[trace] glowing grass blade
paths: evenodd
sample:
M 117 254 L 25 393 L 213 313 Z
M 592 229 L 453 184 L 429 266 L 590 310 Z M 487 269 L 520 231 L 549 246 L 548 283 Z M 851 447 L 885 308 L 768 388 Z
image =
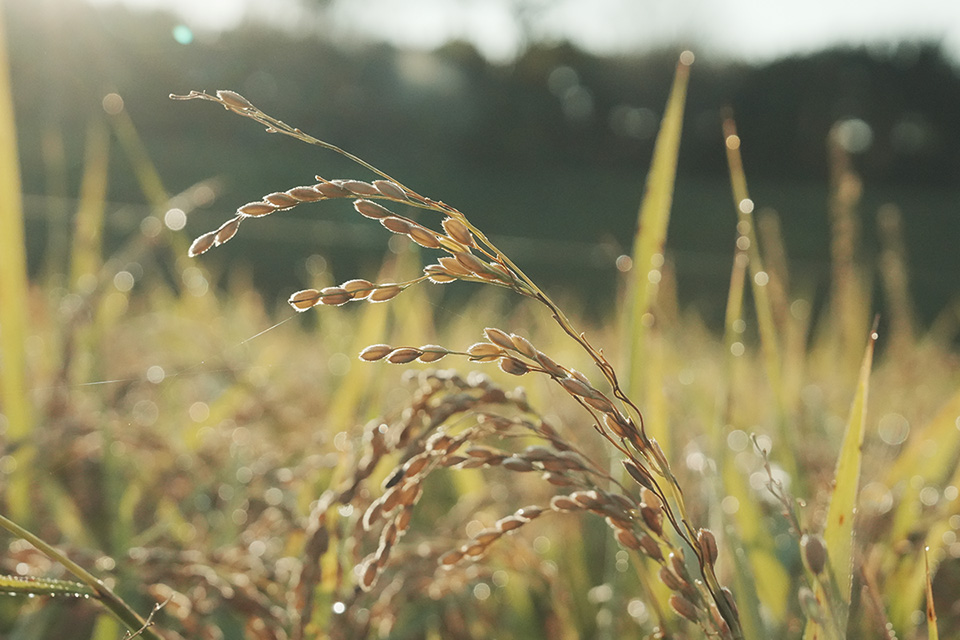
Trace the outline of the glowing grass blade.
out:
M 932 579 L 928 555 L 929 549 L 924 547 L 924 553 L 926 592 L 926 616 L 928 631 L 928 640 L 939 640 L 939 635 L 937 625 L 937 618 L 934 603 L 932 585 Z
M 32 417 L 25 384 L 26 366 L 25 348 L 27 329 L 28 287 L 22 209 L 21 189 L 15 124 L 6 47 L 3 14 L 0 8 L 0 193 L 4 194 L 0 201 L 0 352 L 2 356 L 2 368 L 0 372 L 0 403 L 8 422 L 5 437 L 6 443 L 24 443 L 30 436 L 32 429 Z M 30 446 L 22 446 L 16 455 L 17 471 L 8 476 L 5 496 L 13 517 L 26 522 L 32 513 L 29 501 L 30 477 L 29 472 L 33 452 Z
M 842 633 L 846 629 L 850 604 L 853 568 L 854 520 L 859 486 L 867 402 L 874 347 L 877 336 L 875 326 L 867 344 L 860 371 L 856 392 L 851 409 L 838 461 L 823 537 L 828 552 L 827 577 L 817 583 L 816 594 L 818 600 L 830 609 L 838 630 Z M 818 624 L 810 620 L 803 638 L 809 640 L 820 637 Z
M 634 239 L 632 254 L 634 267 L 628 284 L 625 305 L 626 337 L 627 343 L 625 368 L 630 396 L 641 397 L 647 327 L 644 317 L 651 309 L 656 299 L 673 195 L 685 104 L 692 54 L 685 52 L 681 56 L 656 142 L 652 162 L 639 212 L 637 232 Z M 665 425 L 659 425 L 665 432 L 651 434 L 666 444 Z
M 83 284 L 88 291 L 96 282 L 95 278 L 102 264 L 102 239 L 104 223 L 105 203 L 108 182 L 110 137 L 107 128 L 100 122 L 94 119 L 88 126 L 83 176 L 81 184 L 72 245 L 70 281 L 74 286 L 85 280 L 93 279 L 89 285 Z

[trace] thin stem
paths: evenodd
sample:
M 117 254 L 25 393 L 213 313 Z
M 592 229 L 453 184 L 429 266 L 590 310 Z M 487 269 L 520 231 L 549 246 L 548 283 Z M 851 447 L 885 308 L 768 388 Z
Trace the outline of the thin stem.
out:
M 99 579 L 56 549 L 29 531 L 0 514 L 0 526 L 15 535 L 27 541 L 50 558 L 58 562 L 71 573 L 92 589 L 96 598 L 124 624 L 132 631 L 140 631 L 144 637 L 154 640 L 163 640 L 160 636 L 150 629 L 145 620 Z

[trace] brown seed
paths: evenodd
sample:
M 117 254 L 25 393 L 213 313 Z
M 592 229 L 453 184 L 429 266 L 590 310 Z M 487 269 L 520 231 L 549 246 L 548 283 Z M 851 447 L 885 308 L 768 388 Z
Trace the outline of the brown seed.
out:
M 710 529 L 700 528 L 697 534 L 697 542 L 703 561 L 711 566 L 715 565 L 718 558 L 718 546 L 715 536 Z
M 412 517 L 412 508 L 404 508 L 397 516 L 395 520 L 395 524 L 399 532 L 403 532 L 406 531 L 410 524 Z
M 422 493 L 422 485 L 418 482 L 406 482 L 400 489 L 400 503 L 405 507 L 409 507 L 416 503 Z
M 681 591 L 689 586 L 686 581 L 677 576 L 669 567 L 663 566 L 659 572 L 659 578 L 663 584 L 673 591 Z
M 536 353 L 536 358 L 538 362 L 546 371 L 550 375 L 559 378 L 565 377 L 567 375 L 566 371 L 547 355 L 539 351 Z
M 428 276 L 430 281 L 437 284 L 445 284 L 457 280 L 457 278 L 452 275 L 442 266 L 438 264 L 433 264 L 431 265 L 427 265 L 424 269 L 424 273 Z
M 662 535 L 662 521 L 663 517 L 661 511 L 658 509 L 654 509 L 647 505 L 641 505 L 640 513 L 643 520 L 649 530 L 659 536 Z
M 393 350 L 387 357 L 387 361 L 393 364 L 405 364 L 413 361 L 420 357 L 423 353 L 419 350 L 414 348 L 405 347 Z
M 381 284 L 377 289 L 373 290 L 369 296 L 369 300 L 373 302 L 383 302 L 391 299 L 397 296 L 402 290 L 400 286 L 393 284 Z
M 523 457 L 532 461 L 541 461 L 556 458 L 557 452 L 550 448 L 539 445 L 530 445 L 523 450 Z
M 438 261 L 443 268 L 449 273 L 456 276 L 469 276 L 473 273 L 461 265 L 455 258 L 448 256 L 438 257 Z
M 472 542 L 464 545 L 459 549 L 464 556 L 471 557 L 478 557 L 484 554 L 486 550 L 486 545 L 478 542 Z
M 610 400 L 605 397 L 585 397 L 584 400 L 590 406 L 607 415 L 616 412 L 616 409 L 613 405 Z
M 274 205 L 279 208 L 289 208 L 297 205 L 299 201 L 287 193 L 281 192 L 275 192 L 264 196 L 264 200 Z
M 380 219 L 380 223 L 391 232 L 403 235 L 407 235 L 411 231 L 412 226 L 409 222 L 401 218 L 390 216 Z
M 550 501 L 550 507 L 556 511 L 572 511 L 580 508 L 577 502 L 572 499 L 571 497 L 562 495 L 556 495 Z
M 641 501 L 652 508 L 659 510 L 663 508 L 663 502 L 657 493 L 645 487 L 640 491 Z
M 207 251 L 215 245 L 217 232 L 213 231 L 204 234 L 198 237 L 193 241 L 188 250 L 188 257 L 195 257 Z
M 353 298 L 352 294 L 345 290 L 339 287 L 326 287 L 320 291 L 320 303 L 329 306 L 339 306 L 347 303 Z
M 510 356 L 505 356 L 499 360 L 499 368 L 507 373 L 518 376 L 523 375 L 529 372 L 529 367 L 523 362 Z
M 237 216 L 229 220 L 219 227 L 215 233 L 215 244 L 219 245 L 224 243 L 231 239 L 237 232 L 243 217 Z
M 237 213 L 251 217 L 258 217 L 270 214 L 277 210 L 277 207 L 267 202 L 252 202 L 242 206 L 237 209 Z
M 534 470 L 534 465 L 528 460 L 515 456 L 508 456 L 501 464 L 501 466 L 509 470 L 519 472 L 525 472 Z
M 640 542 L 636 535 L 630 530 L 622 528 L 615 528 L 614 533 L 615 537 L 620 544 L 624 547 L 635 550 L 640 550 Z
M 435 233 L 428 229 L 419 225 L 411 225 L 408 234 L 412 240 L 421 246 L 431 249 L 436 249 L 440 247 L 440 243 Z
M 376 344 L 367 347 L 361 351 L 358 358 L 370 362 L 379 360 L 383 358 L 393 351 L 394 347 L 384 344 Z
M 505 267 L 499 263 L 491 261 L 486 263 L 486 269 L 488 274 L 494 279 L 496 279 L 506 283 L 513 283 L 516 279 L 512 273 Z
M 425 345 L 420 347 L 421 355 L 418 359 L 420 362 L 429 363 L 437 361 L 446 356 L 449 352 L 448 350 L 438 345 Z
M 424 452 L 417 455 L 409 459 L 403 466 L 404 475 L 409 478 L 419 473 L 429 464 L 431 457 L 429 454 Z
M 313 187 L 299 186 L 288 190 L 286 193 L 292 198 L 300 202 L 313 202 L 318 201 L 324 198 L 323 194 L 322 194 Z
M 315 289 L 306 289 L 293 293 L 288 300 L 288 303 L 298 311 L 302 312 L 318 304 L 320 299 L 320 292 Z
M 382 505 L 382 513 L 386 515 L 390 514 L 400 503 L 400 487 L 396 485 L 386 491 L 380 498 Z
M 226 105 L 232 108 L 242 110 L 255 108 L 248 100 L 238 93 L 231 90 L 218 90 L 216 93 L 217 97 Z
M 649 472 L 636 461 L 629 459 L 625 459 L 621 462 L 631 477 L 645 488 L 653 486 L 653 480 Z
M 571 377 L 559 378 L 559 382 L 567 391 L 574 395 L 584 397 L 593 397 L 596 395 L 596 391 L 591 387 L 578 379 Z
M 515 516 L 509 516 L 502 518 L 495 523 L 497 530 L 504 533 L 514 530 L 523 526 L 523 525 L 530 520 Z
M 339 186 L 357 195 L 365 195 L 367 196 L 378 195 L 381 193 L 372 184 L 361 181 L 353 180 L 344 180 L 339 182 Z
M 339 287 L 351 294 L 353 299 L 358 300 L 368 297 L 374 287 L 373 283 L 367 280 L 361 279 L 353 279 L 342 283 Z
M 327 198 L 334 198 L 347 197 L 353 195 L 351 192 L 344 188 L 337 182 L 332 182 L 326 181 L 318 175 L 317 178 L 319 183 L 312 187 Z
M 544 473 L 542 477 L 547 482 L 555 486 L 572 486 L 575 482 L 566 475 L 553 473 Z
M 396 184 L 387 180 L 375 180 L 372 184 L 379 193 L 387 197 L 400 200 L 405 200 L 407 197 L 406 192 Z
M 465 252 L 456 252 L 453 256 L 460 265 L 469 272 L 473 274 L 483 274 L 486 270 L 486 264 L 481 260 L 471 253 Z
M 382 515 L 382 502 L 378 500 L 370 504 L 370 505 L 365 512 L 361 522 L 364 530 L 367 531 L 371 530 L 374 524 Z
M 471 356 L 471 361 L 484 362 L 488 362 L 496 360 L 504 355 L 502 351 L 497 345 L 483 342 L 479 342 L 472 345 L 467 349 L 467 353 Z
M 515 517 L 528 521 L 539 517 L 544 511 L 544 509 L 538 506 L 529 506 L 518 509 L 515 513 Z
M 537 350 L 525 337 L 515 334 L 511 334 L 510 339 L 514 349 L 525 356 L 533 360 L 537 360 Z
M 472 234 L 466 226 L 458 220 L 449 217 L 442 220 L 442 225 L 446 233 L 453 239 L 459 243 L 467 247 L 477 247 Z
M 657 542 L 651 537 L 647 535 L 642 535 L 638 537 L 640 548 L 644 553 L 658 562 L 661 562 L 665 559 Z
M 509 350 L 515 349 L 514 344 L 509 334 L 497 328 L 488 327 L 484 329 L 484 333 L 489 341 Z
M 827 554 L 825 542 L 821 536 L 814 534 L 803 534 L 800 541 L 801 550 L 804 562 L 809 570 L 817 576 L 824 570 Z
M 447 567 L 454 565 L 463 558 L 463 553 L 458 550 L 452 550 L 443 554 L 438 561 L 440 565 Z
M 372 557 L 365 562 L 361 571 L 360 588 L 364 591 L 370 591 L 374 585 L 379 571 L 379 567 Z
M 474 540 L 486 546 L 488 546 L 502 536 L 502 532 L 494 527 L 489 529 L 485 529 L 479 532 L 474 536 Z
M 596 509 L 602 506 L 603 502 L 600 497 L 597 491 L 593 490 L 589 490 L 587 491 L 577 491 L 570 495 L 569 497 L 584 509 Z
M 669 600 L 669 604 L 674 611 L 685 618 L 693 622 L 698 622 L 698 611 L 695 605 L 679 594 L 673 594 Z

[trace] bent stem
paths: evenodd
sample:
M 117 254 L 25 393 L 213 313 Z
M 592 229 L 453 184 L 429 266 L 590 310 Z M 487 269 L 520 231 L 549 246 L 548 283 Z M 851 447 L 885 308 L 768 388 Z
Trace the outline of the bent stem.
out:
M 25 540 L 47 556 L 59 563 L 93 591 L 92 595 L 97 599 L 132 632 L 138 632 L 144 637 L 154 640 L 164 640 L 152 630 L 146 621 L 102 581 L 59 551 L 29 531 L 0 514 L 0 526 L 12 534 Z

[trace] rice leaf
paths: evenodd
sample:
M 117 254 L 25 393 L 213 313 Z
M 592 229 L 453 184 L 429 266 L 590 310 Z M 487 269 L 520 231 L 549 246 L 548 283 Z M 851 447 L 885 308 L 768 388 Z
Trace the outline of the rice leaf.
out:
M 926 616 L 929 640 L 939 640 L 939 635 L 937 625 L 937 618 L 934 603 L 931 574 L 928 554 L 929 549 L 924 547 L 925 578 L 926 588 Z
M 827 575 L 824 579 L 818 579 L 815 591 L 818 601 L 827 605 L 838 632 L 842 634 L 846 628 L 849 612 L 853 570 L 854 523 L 859 486 L 869 381 L 875 342 L 877 338 L 875 326 L 867 343 L 861 366 L 856 392 L 852 405 L 839 457 L 823 535 L 828 554 Z M 821 637 L 819 631 L 820 625 L 815 621 L 809 619 L 804 636 L 805 640 Z
M 110 139 L 108 130 L 100 121 L 95 119 L 88 125 L 84 165 L 84 170 L 80 190 L 78 207 L 75 218 L 74 232 L 72 244 L 70 282 L 74 285 L 96 276 L 102 264 L 102 238 L 104 223 L 105 204 L 108 180 Z M 84 288 L 90 287 L 84 283 Z
M 22 208 L 21 186 L 16 133 L 5 38 L 5 26 L 0 12 L 0 193 L 4 194 L 0 201 L 0 352 L 4 361 L 0 373 L 0 403 L 8 423 L 4 439 L 9 443 L 22 443 L 28 440 L 33 427 L 31 412 L 25 380 L 26 370 L 25 348 L 27 331 L 28 286 Z M 32 446 L 22 446 L 16 455 L 16 470 L 7 477 L 5 496 L 11 516 L 26 522 L 32 514 L 30 499 Z
M 633 397 L 642 397 L 647 330 L 652 319 L 648 315 L 656 299 L 672 202 L 691 60 L 685 52 L 677 66 L 674 80 L 655 145 L 652 162 L 638 216 L 638 225 L 632 249 L 633 265 L 624 301 L 626 330 L 622 333 L 627 339 L 625 368 L 628 394 Z M 651 434 L 663 443 L 667 442 L 667 424 L 650 424 Z

